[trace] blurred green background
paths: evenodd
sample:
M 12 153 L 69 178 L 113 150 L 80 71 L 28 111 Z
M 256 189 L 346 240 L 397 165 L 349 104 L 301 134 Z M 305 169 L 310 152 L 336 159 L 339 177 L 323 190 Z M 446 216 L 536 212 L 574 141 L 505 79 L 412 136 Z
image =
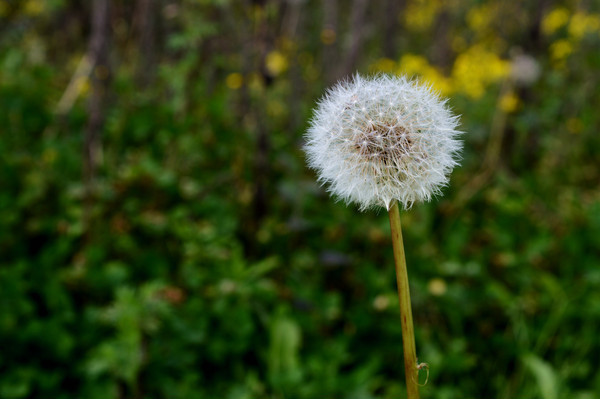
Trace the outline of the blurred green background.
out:
M 430 364 L 429 382 L 422 389 L 422 398 L 600 399 L 600 25 L 599 1 L 376 0 L 245 0 L 0 0 L 0 398 L 164 398 L 289 399 L 336 398 L 359 399 L 404 397 L 402 346 L 387 212 L 362 212 L 331 199 L 306 167 L 301 147 L 312 108 L 329 84 L 354 73 L 405 73 L 423 78 L 443 94 L 462 119 L 465 150 L 444 197 L 402 213 L 419 360 Z

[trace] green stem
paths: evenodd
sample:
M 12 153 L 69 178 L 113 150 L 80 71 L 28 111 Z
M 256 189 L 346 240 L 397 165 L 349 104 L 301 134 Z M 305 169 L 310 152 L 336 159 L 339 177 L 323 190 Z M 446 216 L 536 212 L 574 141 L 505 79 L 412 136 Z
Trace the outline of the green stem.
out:
M 408 279 L 403 241 L 401 227 L 400 215 L 397 202 L 395 202 L 389 211 L 389 215 L 392 235 L 393 249 L 395 261 L 399 302 L 400 307 L 404 356 L 405 373 L 407 389 L 408 399 L 419 399 L 418 373 L 413 322 Z

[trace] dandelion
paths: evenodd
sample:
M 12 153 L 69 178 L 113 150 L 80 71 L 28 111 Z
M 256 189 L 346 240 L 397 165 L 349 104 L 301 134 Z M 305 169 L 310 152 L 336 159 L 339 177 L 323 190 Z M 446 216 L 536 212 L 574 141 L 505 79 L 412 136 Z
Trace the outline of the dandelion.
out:
M 457 130 L 458 117 L 452 114 L 445 102 L 427 86 L 400 76 L 379 75 L 368 79 L 357 75 L 351 80 L 342 82 L 330 89 L 320 101 L 306 136 L 306 150 L 309 166 L 317 171 L 319 180 L 338 198 L 358 204 L 361 210 L 379 206 L 385 207 L 389 212 L 401 317 L 406 385 L 409 399 L 419 399 L 419 371 L 425 368 L 426 363 L 417 362 L 410 295 L 398 204 L 407 209 L 417 202 L 426 201 L 439 194 L 448 181 L 448 176 L 456 165 L 461 143 L 457 137 L 462 133 Z
M 456 158 L 462 144 L 456 137 L 461 133 L 456 130 L 458 118 L 451 113 L 445 103 L 428 87 L 402 77 L 381 75 L 371 79 L 366 79 L 356 75 L 353 80 L 343 82 L 332 88 L 320 102 L 307 134 L 306 150 L 310 166 L 318 172 L 319 181 L 329 186 L 329 190 L 340 199 L 358 204 L 362 210 L 382 205 L 388 210 L 397 199 L 405 208 L 410 208 L 414 202 L 429 201 L 448 181 L 448 176 L 457 163 Z
M 537 81 L 541 73 L 540 66 L 536 59 L 530 55 L 522 53 L 518 53 L 513 56 L 510 71 L 510 77 L 516 85 L 524 87 L 532 84 Z

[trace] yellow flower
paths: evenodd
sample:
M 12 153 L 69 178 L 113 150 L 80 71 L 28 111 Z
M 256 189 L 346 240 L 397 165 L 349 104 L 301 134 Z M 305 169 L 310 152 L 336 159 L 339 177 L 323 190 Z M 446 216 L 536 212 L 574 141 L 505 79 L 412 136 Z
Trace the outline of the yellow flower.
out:
M 569 22 L 569 11 L 565 8 L 559 7 L 554 9 L 546 15 L 542 21 L 542 31 L 547 35 L 551 35 L 559 29 L 564 26 Z
M 36 16 L 40 14 L 44 11 L 44 2 L 43 2 L 39 0 L 30 0 L 25 3 L 25 5 L 23 11 L 26 15 L 32 16 Z
M 487 86 L 501 80 L 509 74 L 510 70 L 510 63 L 502 59 L 495 54 L 485 49 L 479 45 L 475 45 L 457 57 L 452 72 L 452 76 L 455 90 L 462 92 L 475 99 L 480 98 L 484 93 Z
M 475 32 L 479 33 L 484 31 L 491 26 L 492 19 L 495 17 L 495 13 L 491 11 L 492 4 L 487 3 L 477 7 L 472 8 L 468 13 L 466 18 L 469 27 Z
M 499 107 L 506 113 L 511 113 L 517 110 L 518 107 L 520 103 L 520 101 L 518 97 L 514 92 L 509 92 L 501 97 Z
M 396 66 L 396 63 L 392 60 L 388 58 L 381 58 L 376 61 L 376 62 L 372 64 L 370 68 L 375 72 L 380 72 L 389 73 L 393 72 Z
M 432 25 L 441 3 L 439 0 L 413 0 L 407 5 L 405 15 L 405 24 L 408 29 L 414 31 L 422 31 L 427 29 Z
M 431 66 L 425 58 L 421 56 L 412 54 L 406 54 L 401 59 L 399 63 L 398 72 L 400 74 L 404 74 L 410 76 L 419 76 L 430 84 L 434 90 L 438 91 L 444 95 L 448 95 L 452 90 L 452 85 L 448 78 L 447 78 L 433 66 Z
M 558 61 L 562 61 L 568 57 L 573 51 L 573 47 L 570 41 L 565 39 L 561 39 L 553 43 L 550 48 L 551 56 L 553 60 Z
M 336 33 L 334 29 L 327 27 L 329 28 L 326 28 L 321 31 L 320 38 L 323 44 L 327 45 L 331 45 L 335 43 L 337 37 Z
M 243 82 L 243 78 L 241 74 L 239 73 L 230 73 L 226 78 L 226 84 L 228 88 L 235 90 L 239 89 L 242 86 Z
M 288 68 L 288 62 L 285 56 L 280 52 L 275 50 L 268 53 L 265 61 L 267 70 L 274 76 L 278 76 Z
M 581 12 L 576 12 L 572 17 L 568 27 L 568 31 L 570 36 L 578 40 L 582 39 L 586 34 L 597 32 L 600 30 L 600 18 L 597 14 L 587 15 Z
M 439 278 L 434 278 L 429 281 L 428 286 L 428 290 L 432 296 L 440 296 L 444 295 L 447 291 L 447 285 L 445 281 L 443 279 Z

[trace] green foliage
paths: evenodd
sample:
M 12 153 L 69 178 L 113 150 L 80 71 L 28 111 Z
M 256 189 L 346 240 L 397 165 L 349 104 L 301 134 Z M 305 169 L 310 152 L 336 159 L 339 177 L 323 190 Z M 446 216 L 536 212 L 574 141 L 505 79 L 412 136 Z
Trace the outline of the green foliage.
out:
M 82 180 L 83 149 L 93 89 L 85 79 L 69 112 L 57 115 L 56 108 L 87 46 L 89 2 L 0 1 L 0 398 L 228 398 L 232 399 L 395 398 L 404 396 L 401 339 L 389 228 L 385 212 L 362 213 L 331 200 L 306 168 L 300 146 L 311 108 L 336 66 L 325 63 L 328 50 L 323 38 L 320 2 L 302 3 L 297 35 L 287 32 L 296 2 L 247 5 L 243 2 L 186 0 L 179 2 L 159 2 L 154 75 L 150 85 L 139 84 L 140 66 L 150 68 L 136 49 L 137 27 L 128 26 L 128 2 L 113 1 L 112 75 L 101 135 L 102 161 L 91 185 Z M 429 382 L 422 390 L 422 398 L 597 398 L 600 391 L 600 342 L 597 338 L 600 315 L 600 244 L 599 93 L 599 36 L 592 29 L 579 36 L 568 23 L 588 14 L 590 30 L 598 10 L 566 9 L 568 22 L 534 40 L 525 26 L 538 13 L 526 7 L 501 27 L 490 24 L 462 26 L 463 18 L 505 12 L 481 0 L 446 10 L 451 36 L 462 38 L 443 67 L 450 67 L 467 46 L 484 46 L 504 61 L 520 42 L 536 59 L 542 71 L 537 81 L 512 88 L 519 106 L 503 110 L 504 80 L 493 81 L 477 100 L 455 88 L 450 104 L 462 117 L 465 140 L 464 158 L 443 198 L 402 214 L 419 360 L 430 364 Z M 356 68 L 366 72 L 383 57 L 380 46 L 385 36 L 374 14 L 366 13 L 366 39 Z M 396 62 L 401 64 L 401 52 L 418 52 L 434 29 L 408 26 L 398 37 Z M 497 162 L 486 170 L 490 139 L 499 116 L 505 120 Z M 564 39 L 573 52 L 558 58 L 555 44 Z M 351 23 L 341 24 L 338 42 L 353 35 Z M 436 59 L 435 50 L 422 50 L 421 58 Z M 426 15 L 431 2 L 415 2 Z M 340 16 L 351 7 L 340 5 Z

